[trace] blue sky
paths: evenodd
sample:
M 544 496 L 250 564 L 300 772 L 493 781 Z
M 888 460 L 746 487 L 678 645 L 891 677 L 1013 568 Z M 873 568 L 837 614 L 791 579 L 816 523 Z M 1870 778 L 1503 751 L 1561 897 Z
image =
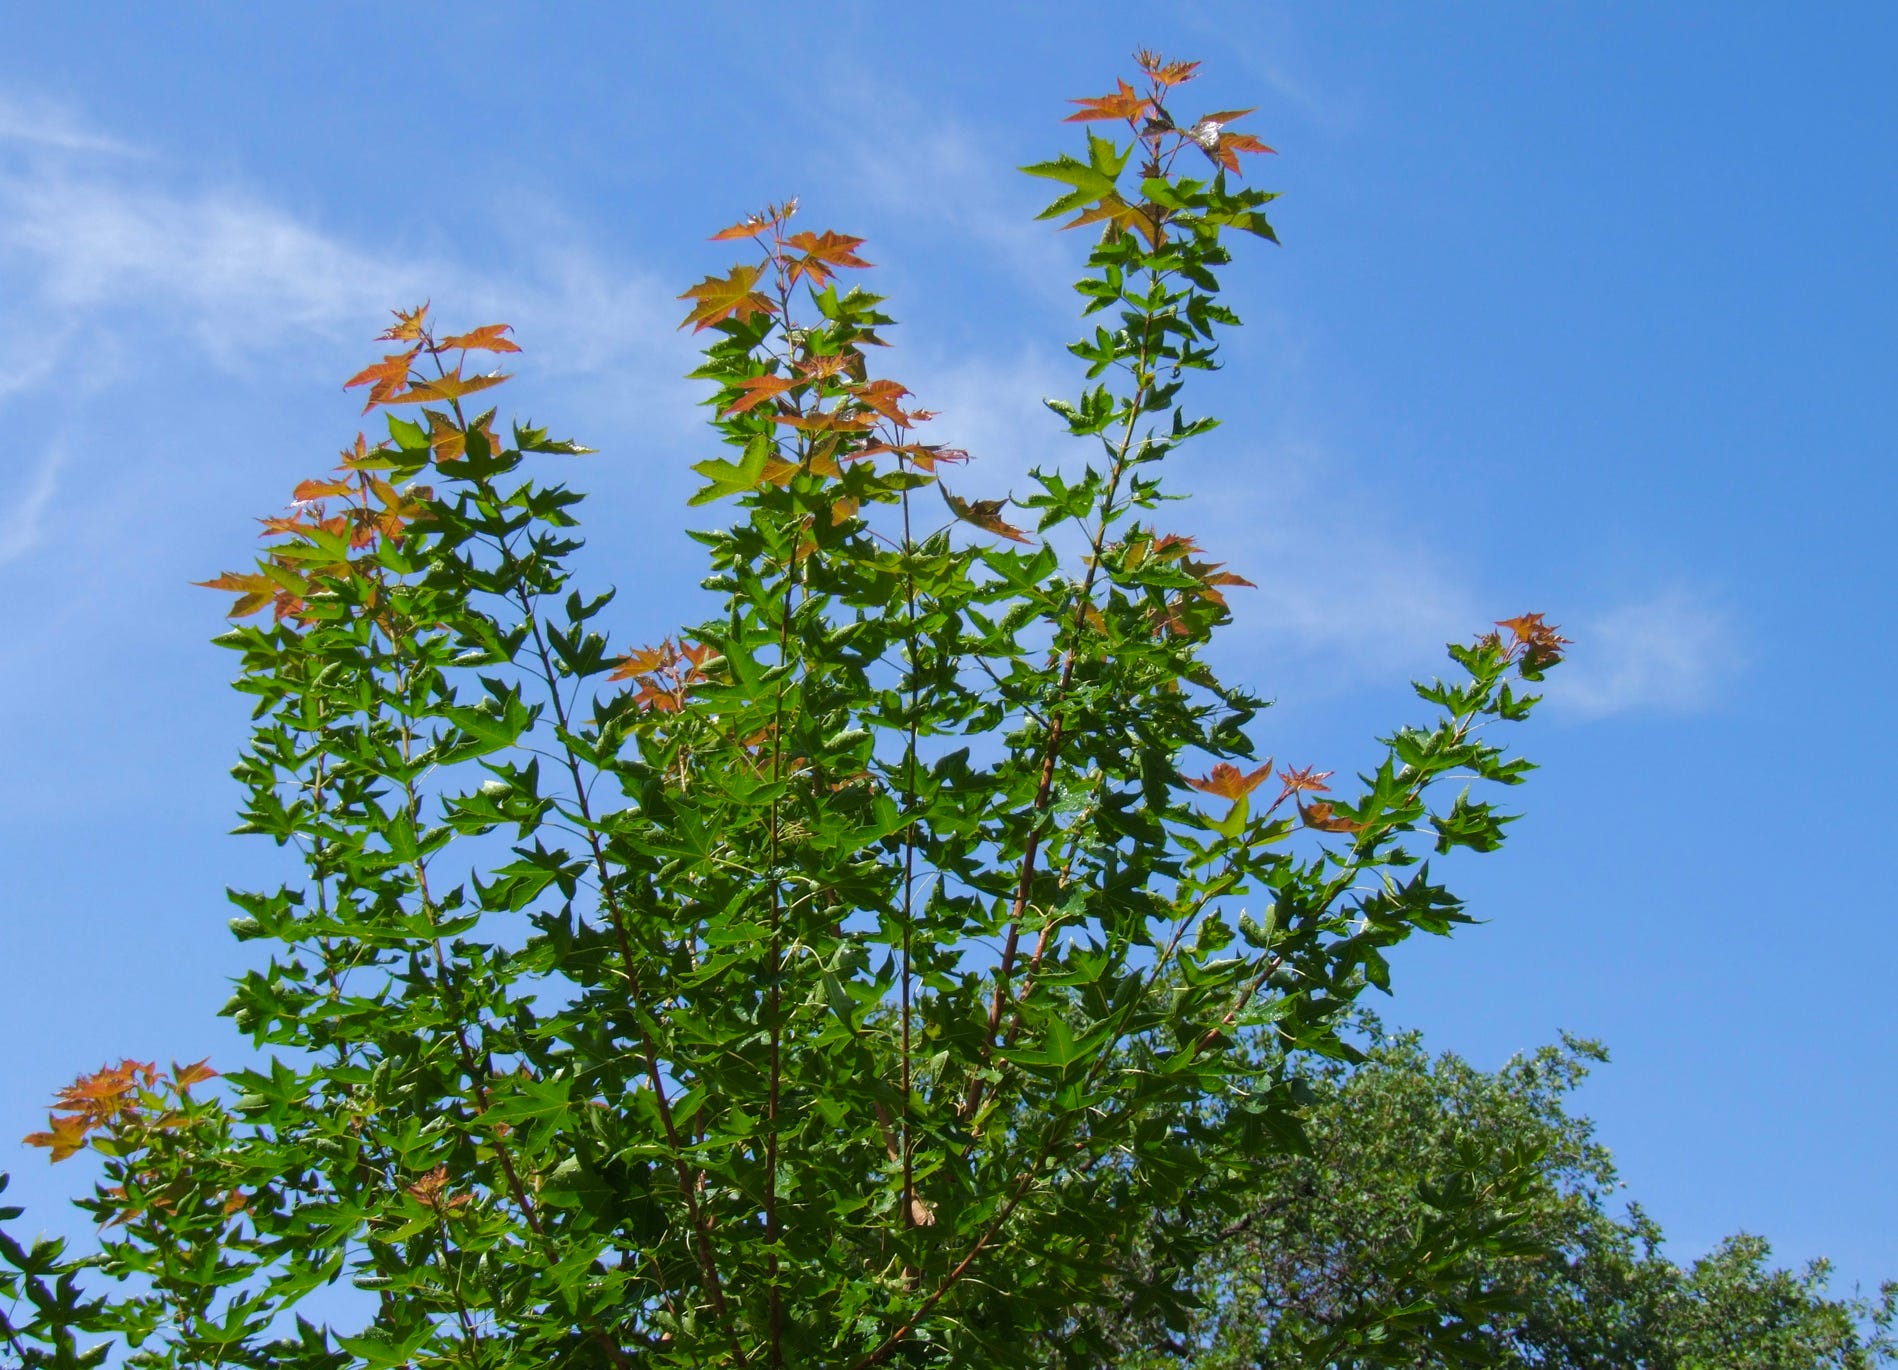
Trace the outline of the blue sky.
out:
M 1283 248 L 1245 252 L 1227 285 L 1247 323 L 1200 401 L 1227 424 L 1182 463 L 1186 529 L 1261 588 L 1239 596 L 1222 666 L 1280 702 L 1264 728 L 1268 751 L 1340 771 L 1370 761 L 1374 735 L 1415 717 L 1404 682 L 1437 670 L 1441 643 L 1528 608 L 1547 612 L 1577 643 L 1521 748 L 1540 762 L 1506 852 L 1453 869 L 1483 927 L 1399 952 L 1387 1018 L 1490 1066 L 1567 1028 L 1606 1040 L 1616 1059 L 1583 1093 L 1630 1186 L 1689 1257 L 1737 1228 L 1765 1233 L 1789 1262 L 1829 1253 L 1849 1281 L 1898 1276 L 1893 900 L 1881 880 L 1893 828 L 1893 455 L 1898 12 L 1879 5 L 1038 6 L 438 6 L 0 7 L 0 601 L 7 605 L 0 694 L 10 745 L 0 796 L 0 1161 L 40 1219 L 85 1176 L 16 1147 L 55 1086 L 110 1057 L 232 1058 L 239 1049 L 215 1011 L 246 955 L 226 934 L 222 888 L 282 878 L 273 848 L 229 835 L 245 713 L 214 635 L 223 600 L 187 584 L 246 561 L 255 524 L 357 432 L 340 380 L 372 358 L 386 309 L 431 297 L 448 323 L 513 322 L 525 350 L 507 402 L 588 444 L 588 574 L 622 586 L 621 630 L 641 641 L 692 615 L 687 465 L 707 454 L 674 295 L 729 258 L 705 235 L 767 201 L 800 194 L 808 226 L 861 234 L 901 326 L 890 367 L 980 460 L 963 482 L 995 493 L 1065 448 L 1038 399 L 1074 389 L 1072 275 L 1086 244 L 1031 220 L 1047 192 L 1010 169 L 1075 145 L 1063 100 L 1107 90 L 1137 45 L 1204 60 L 1204 107 L 1255 105 Z

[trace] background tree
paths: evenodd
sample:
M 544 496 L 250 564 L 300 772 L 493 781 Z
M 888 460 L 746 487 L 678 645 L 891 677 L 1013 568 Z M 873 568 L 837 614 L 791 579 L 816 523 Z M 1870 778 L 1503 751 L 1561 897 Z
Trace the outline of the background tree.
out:
M 1621 1187 L 1611 1155 L 1566 1100 L 1606 1052 L 1593 1042 L 1570 1038 L 1485 1073 L 1452 1053 L 1430 1059 L 1416 1033 L 1389 1034 L 1367 1016 L 1368 1060 L 1354 1066 L 1330 1062 L 1310 1080 L 1309 1151 L 1264 1156 L 1245 1167 L 1240 1192 L 1224 1191 L 1220 1207 L 1183 1206 L 1173 1219 L 1202 1227 L 1206 1253 L 1192 1280 L 1202 1302 L 1184 1335 L 1128 1315 L 1109 1319 L 1122 1366 L 1189 1365 L 1201 1370 L 1308 1365 L 1304 1347 L 1325 1338 L 1348 1366 L 1543 1367 L 1549 1370 L 1855 1370 L 1894 1363 L 1898 1284 L 1886 1285 L 1879 1300 L 1831 1296 L 1823 1260 L 1796 1272 L 1774 1268 L 1764 1239 L 1738 1234 L 1684 1268 L 1663 1256 L 1661 1229 L 1635 1205 L 1617 1218 Z
M 438 333 L 424 308 L 397 313 L 389 354 L 348 382 L 387 414 L 387 440 L 354 439 L 334 472 L 300 484 L 254 569 L 217 577 L 243 624 L 227 634 L 256 723 L 239 767 L 244 827 L 294 851 L 302 871 L 278 889 L 235 893 L 237 936 L 271 946 L 225 1010 L 271 1056 L 209 1093 L 206 1068 L 122 1063 L 63 1093 L 41 1143 L 103 1156 L 107 1180 L 83 1206 L 106 1225 L 95 1269 L 127 1287 L 83 1308 L 59 1251 L 2 1247 L 35 1314 L 4 1329 L 23 1363 L 71 1363 L 74 1329 L 117 1333 L 137 1365 L 822 1366 L 1046 1364 L 1038 1333 L 1064 1328 L 1063 1361 L 1099 1360 L 1085 1311 L 1142 1255 L 1156 1272 L 1193 1269 L 1202 1234 L 1147 1222 L 1260 1155 L 1299 1144 L 1300 1062 L 1356 1055 L 1339 1030 L 1366 985 L 1389 986 L 1388 947 L 1467 920 L 1422 853 L 1497 847 L 1504 820 L 1468 786 L 1521 780 L 1483 725 L 1524 718 L 1564 639 L 1531 613 L 1452 651 L 1459 675 L 1417 689 L 1436 717 L 1392 733 L 1372 771 L 1338 794 L 1317 767 L 1259 760 L 1256 696 L 1218 681 L 1202 655 L 1240 579 L 1164 526 L 1163 460 L 1213 423 L 1179 400 L 1237 316 L 1216 297 L 1230 232 L 1270 238 L 1265 192 L 1236 186 L 1242 155 L 1268 150 L 1226 110 L 1176 119 L 1169 104 L 1195 67 L 1140 54 L 1141 75 L 1073 116 L 1127 129 L 1029 171 L 1064 187 L 1049 213 L 1102 232 L 1078 289 L 1100 323 L 1072 349 L 1088 371 L 1078 395 L 1049 405 L 1091 455 L 1071 469 L 1034 471 L 1016 501 L 954 493 L 942 477 L 967 456 L 917 438 L 928 414 L 874 368 L 882 301 L 838 279 L 865 266 L 858 238 L 792 228 L 793 206 L 773 207 L 715 235 L 748 257 L 686 291 L 723 456 L 701 461 L 698 504 L 729 501 L 734 521 L 708 533 L 708 618 L 632 652 L 608 646 L 609 603 L 571 583 L 576 494 L 541 472 L 581 448 L 463 405 L 506 379 L 473 361 L 519 350 L 503 324 Z M 345 1280 L 366 1295 L 360 1315 L 323 1326 L 296 1316 L 312 1292 Z M 1139 1311 L 1183 1326 L 1188 1291 L 1166 1277 L 1143 1282 Z M 1268 1030 L 1280 1049 L 1265 1065 L 1240 1046 L 1245 1029 Z

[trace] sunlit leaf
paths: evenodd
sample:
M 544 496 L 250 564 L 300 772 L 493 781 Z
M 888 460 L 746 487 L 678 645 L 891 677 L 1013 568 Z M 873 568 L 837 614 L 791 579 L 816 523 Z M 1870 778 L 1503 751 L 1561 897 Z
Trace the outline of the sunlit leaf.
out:
M 691 325 L 698 331 L 729 318 L 746 319 L 760 313 L 776 313 L 776 303 L 755 288 L 762 270 L 756 265 L 738 265 L 725 277 L 707 277 L 704 281 L 682 293 L 679 298 L 694 301 L 694 307 L 679 326 Z
M 937 487 L 957 519 L 1014 541 L 1027 543 L 1032 540 L 1020 529 L 1009 524 L 1001 518 L 1001 512 L 1007 505 L 1007 500 L 988 500 L 968 501 L 954 495 L 938 483 Z
M 758 405 L 783 394 L 794 386 L 795 382 L 788 378 L 776 375 L 765 375 L 746 379 L 738 383 L 737 388 L 743 392 L 739 398 L 721 411 L 721 417 L 728 417 L 747 412 Z
M 1237 766 L 1226 762 L 1217 763 L 1204 778 L 1184 778 L 1188 785 L 1203 792 L 1234 801 L 1256 789 L 1272 774 L 1273 762 L 1269 759 L 1264 765 L 1250 772 L 1241 771 Z
M 520 351 L 519 346 L 502 335 L 513 330 L 509 324 L 489 324 L 467 332 L 442 339 L 438 347 L 444 349 L 482 350 L 499 353 Z

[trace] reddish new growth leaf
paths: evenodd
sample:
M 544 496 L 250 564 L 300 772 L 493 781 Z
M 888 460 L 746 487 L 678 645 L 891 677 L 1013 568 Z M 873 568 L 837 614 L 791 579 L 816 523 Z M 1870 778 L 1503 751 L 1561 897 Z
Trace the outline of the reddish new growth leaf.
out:
M 181 1092 L 187 1092 L 191 1085 L 218 1077 L 219 1072 L 209 1067 L 208 1057 L 189 1065 L 181 1067 L 174 1061 L 172 1067 L 172 1083 L 174 1088 Z
M 520 351 L 519 346 L 502 335 L 512 330 L 510 324 L 490 324 L 467 332 L 442 339 L 437 350 L 482 350 L 499 353 Z
M 50 1148 L 52 1163 L 61 1162 L 85 1147 L 91 1128 L 78 1116 L 52 1114 L 49 1118 L 49 1131 L 28 1133 L 22 1140 L 25 1145 Z
M 743 392 L 739 398 L 721 411 L 720 417 L 729 417 L 747 412 L 761 403 L 771 400 L 793 388 L 795 382 L 785 377 L 774 375 L 763 375 L 739 382 L 736 388 Z
M 846 454 L 843 460 L 854 460 L 882 453 L 896 454 L 922 472 L 934 474 L 939 463 L 959 464 L 969 461 L 971 456 L 966 450 L 939 445 L 911 443 L 895 444 L 878 442 L 866 445 Z
M 1243 772 L 1233 764 L 1225 762 L 1216 763 L 1207 776 L 1200 778 L 1182 777 L 1188 785 L 1203 792 L 1230 800 L 1236 800 L 1258 788 L 1272 773 L 1273 761 L 1269 759 L 1264 765 L 1249 773 Z
M 758 313 L 775 313 L 777 308 L 774 302 L 754 288 L 763 269 L 756 265 L 737 265 L 726 278 L 708 276 L 704 281 L 682 293 L 678 298 L 695 301 L 694 307 L 680 325 L 681 329 L 689 324 L 697 331 L 734 317 L 742 321 Z
M 1282 796 L 1298 794 L 1302 792 L 1321 793 L 1329 790 L 1329 786 L 1324 783 L 1333 772 L 1316 772 L 1314 768 L 1309 767 L 1297 770 L 1281 770 L 1279 775 L 1283 788 Z
M 449 1175 L 447 1165 L 443 1163 L 402 1188 L 408 1195 L 428 1207 L 442 1213 L 451 1212 L 471 1202 L 471 1194 L 450 1194 L 449 1189 Z
M 411 364 L 422 349 L 420 342 L 405 352 L 387 355 L 379 362 L 362 370 L 344 384 L 345 390 L 366 384 L 372 385 L 363 413 L 367 413 L 380 404 L 389 403 L 407 387 Z
M 1325 832 L 1349 834 L 1363 831 L 1367 825 L 1336 813 L 1332 804 L 1325 801 L 1315 801 L 1308 805 L 1299 804 L 1299 811 L 1306 825 L 1312 829 Z
M 349 471 L 368 469 L 382 469 L 384 446 L 380 444 L 374 450 L 368 446 L 365 435 L 359 432 L 352 447 L 344 450 L 340 455 L 338 469 Z
M 709 241 L 723 241 L 756 238 L 772 226 L 770 221 L 761 216 L 754 215 L 739 223 L 711 235 Z
M 349 494 L 352 488 L 348 480 L 336 479 L 313 479 L 303 481 L 296 486 L 292 496 L 293 502 L 300 505 L 314 501 Z
M 781 228 L 797 211 L 798 202 L 795 197 L 780 205 L 768 206 L 761 212 L 748 215 L 739 223 L 711 235 L 710 241 L 742 240 L 758 238 L 768 231 Z
M 1214 163 L 1237 175 L 1242 174 L 1238 156 L 1241 152 L 1254 154 L 1275 152 L 1254 135 L 1229 131 L 1226 126 L 1235 120 L 1253 112 L 1252 108 L 1217 112 L 1203 116 L 1185 131 L 1185 136 L 1199 146 Z
M 491 426 L 496 412 L 490 410 L 464 425 L 445 412 L 431 409 L 423 409 L 423 417 L 427 420 L 429 443 L 438 465 L 459 459 L 465 454 L 469 433 L 479 433 L 491 450 L 499 450 L 503 445 Z
M 1315 801 L 1309 804 L 1300 798 L 1294 798 L 1301 817 L 1308 827 L 1319 831 L 1335 833 L 1355 833 L 1363 830 L 1366 825 L 1337 813 L 1333 804 L 1325 801 Z M 1286 797 L 1328 792 L 1329 787 L 1325 782 L 1333 772 L 1316 772 L 1314 768 L 1281 771 L 1279 777 L 1283 786 L 1280 802 Z
M 1027 543 L 1032 540 L 1020 529 L 1009 524 L 1000 517 L 1002 509 L 1006 506 L 1006 500 L 990 500 L 968 501 L 954 495 L 938 482 L 937 486 L 957 519 L 1017 542 Z
M 612 681 L 635 680 L 640 685 L 634 696 L 635 705 L 644 710 L 670 714 L 682 711 L 692 690 L 707 680 L 701 668 L 716 652 L 705 644 L 677 643 L 669 638 L 659 645 L 643 648 L 624 657 L 607 679 Z
M 426 335 L 426 317 L 430 307 L 427 301 L 421 306 L 409 311 L 396 310 L 391 311 L 397 321 L 379 335 L 379 340 L 410 341 L 422 341 Z
M 840 234 L 827 230 L 822 233 L 801 232 L 785 240 L 785 246 L 805 255 L 789 260 L 789 280 L 793 285 L 800 279 L 808 279 L 813 286 L 822 286 L 830 280 L 838 268 L 867 268 L 873 265 L 855 254 L 855 249 L 863 244 L 864 239 Z
M 230 618 L 244 618 L 266 607 L 275 606 L 276 621 L 300 615 L 305 603 L 303 596 L 261 572 L 251 573 L 226 572 L 214 579 L 192 584 L 200 587 L 233 592 L 239 596 L 228 612 Z
M 1108 120 L 1125 120 L 1131 124 L 1136 123 L 1152 107 L 1150 101 L 1139 94 L 1135 88 L 1123 79 L 1117 81 L 1118 90 L 1108 96 L 1072 99 L 1068 102 L 1082 106 L 1081 110 L 1068 116 L 1063 122 L 1090 122 Z
M 32 1133 L 23 1138 L 24 1144 L 50 1148 L 52 1162 L 62 1161 L 85 1147 L 92 1132 L 104 1129 L 109 1133 L 138 1116 L 143 1105 L 142 1094 L 156 1087 L 162 1078 L 153 1063 L 122 1060 L 119 1064 L 82 1076 L 59 1092 L 48 1120 L 49 1131 Z M 185 1069 L 191 1083 L 214 1072 L 203 1073 L 203 1061 Z
M 832 410 L 805 414 L 781 413 L 774 415 L 775 421 L 803 432 L 822 434 L 857 434 L 870 431 L 874 426 L 874 419 L 865 415 Z
M 1081 211 L 1074 219 L 1062 225 L 1063 231 L 1095 223 L 1108 223 L 1112 233 L 1139 232 L 1150 246 L 1157 247 L 1163 236 L 1161 211 L 1150 205 L 1132 205 L 1116 192 L 1108 191 L 1094 204 Z
M 895 402 L 913 393 L 894 380 L 878 379 L 851 388 L 850 392 L 856 402 L 901 428 L 908 428 L 934 418 L 934 411 L 925 410 L 905 411 Z
M 1507 652 L 1512 656 L 1521 651 L 1523 665 L 1533 671 L 1539 671 L 1562 660 L 1562 649 L 1572 641 L 1561 636 L 1556 625 L 1547 625 L 1542 613 L 1526 613 L 1511 619 L 1497 622 L 1497 626 L 1509 630 L 1513 638 Z
M 378 537 L 399 543 L 409 525 L 427 511 L 423 502 L 433 493 L 426 487 L 412 486 L 400 491 L 379 476 L 365 476 L 361 503 L 349 512 L 355 525 L 351 540 L 351 548 L 358 549 L 372 545 Z
M 1146 49 L 1140 49 L 1134 55 L 1135 62 L 1147 76 L 1163 89 L 1190 81 L 1194 78 L 1201 63 L 1197 61 L 1185 62 L 1168 62 L 1158 54 Z
M 382 403 L 391 405 L 431 401 L 455 402 L 467 395 L 493 387 L 509 378 L 507 373 L 494 372 L 464 377 L 459 366 L 443 375 L 432 379 L 416 378 L 409 389 L 384 399 Z
M 1174 563 L 1179 570 L 1200 581 L 1198 588 L 1177 591 L 1149 617 L 1157 632 L 1187 636 L 1204 627 L 1205 614 L 1194 615 L 1191 610 L 1195 604 L 1212 604 L 1222 611 L 1230 608 L 1221 587 L 1231 586 L 1252 587 L 1253 583 L 1238 574 L 1223 570 L 1224 564 L 1193 560 L 1190 554 L 1200 550 L 1198 543 L 1182 534 L 1169 534 L 1155 538 L 1147 530 L 1137 530 L 1129 536 L 1126 555 L 1127 565 L 1131 568 L 1149 560 Z
M 851 372 L 853 367 L 861 364 L 861 353 L 847 352 L 804 357 L 795 364 L 800 376 L 813 381 L 825 381 Z

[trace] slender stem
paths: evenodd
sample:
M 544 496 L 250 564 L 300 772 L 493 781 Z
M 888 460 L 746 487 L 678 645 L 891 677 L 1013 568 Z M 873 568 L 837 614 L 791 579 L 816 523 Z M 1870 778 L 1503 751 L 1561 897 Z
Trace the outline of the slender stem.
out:
M 783 779 L 785 702 L 789 673 L 776 686 L 771 740 L 773 798 L 769 807 L 769 938 L 767 971 L 768 1073 L 765 1128 L 766 1166 L 764 1206 L 768 1292 L 769 1365 L 783 1366 L 784 1315 L 780 1255 L 782 1232 L 778 1200 L 780 1111 L 782 1100 L 783 1039 L 782 1006 L 783 950 L 783 909 L 779 878 L 782 836 L 781 797 L 776 786 Z M 777 663 L 781 669 L 789 665 L 792 624 L 803 562 L 795 500 L 789 531 L 791 543 L 790 561 L 785 573 L 779 626 Z M 790 339 L 790 282 L 783 254 L 782 222 L 776 230 L 777 249 L 771 256 L 777 269 L 778 317 L 780 327 L 786 331 L 786 366 L 796 374 Z M 796 448 L 800 473 L 807 470 L 812 448 L 801 435 Z
M 694 1251 L 715 1316 L 726 1326 L 736 1364 L 742 1366 L 748 1363 L 730 1314 L 718 1269 L 709 1220 L 698 1199 L 702 1174 L 694 1171 L 686 1160 L 686 1151 L 665 1086 L 654 1039 L 640 1008 L 641 982 L 626 919 L 610 877 L 605 850 L 593 821 L 587 789 L 572 747 L 563 741 L 562 748 L 599 885 L 600 899 L 616 941 L 639 1039 L 640 1053 L 659 1117 L 673 1156 L 676 1175 L 693 1232 Z M 524 586 L 516 586 L 516 600 L 526 619 L 561 735 L 570 734 L 568 717 L 557 687 L 558 676 L 534 604 Z M 502 549 L 512 559 L 512 550 Z
M 908 664 L 911 684 L 905 742 L 905 808 L 910 820 L 905 824 L 902 911 L 900 1007 L 901 1020 L 900 1085 L 902 1104 L 899 1135 L 902 1182 L 900 1225 L 907 1229 L 915 1224 L 914 1143 L 912 1132 L 913 1048 L 912 1039 L 912 956 L 916 839 L 917 766 L 921 699 L 921 659 L 917 628 L 916 595 L 913 560 L 916 551 L 912 532 L 910 491 L 906 485 L 901 496 Z M 905 1284 L 913 1286 L 918 1273 L 913 1265 L 905 1261 Z
M 451 975 L 439 935 L 431 938 L 437 983 L 449 1010 L 460 1066 L 470 1082 L 480 1116 L 490 1112 L 489 1067 L 474 1049 L 459 1003 L 459 987 Z M 557 1257 L 504 1136 L 496 1129 L 490 1129 L 488 1139 L 510 1194 L 528 1228 L 550 1260 Z M 421 802 L 412 771 L 413 723 L 405 702 L 413 682 L 406 672 L 400 677 L 399 741 L 404 764 L 403 787 L 409 824 L 418 837 L 421 830 Z M 428 887 L 426 859 L 419 853 L 411 864 L 422 909 L 432 928 L 435 924 L 437 910 Z M 604 1329 L 595 1325 L 588 1329 L 615 1367 L 631 1365 L 626 1352 Z M 401 635 L 393 621 L 385 625 L 392 656 L 401 659 Z M 438 350 L 430 337 L 426 340 L 439 374 L 442 370 Z M 465 421 L 456 402 L 455 415 L 465 428 Z
M 1060 751 L 1066 735 L 1066 701 L 1076 669 L 1081 638 L 1122 481 L 1153 377 L 1148 366 L 1154 311 L 1150 306 L 1145 314 L 1134 371 L 1135 387 L 1100 506 L 1097 523 L 1090 535 L 1090 556 L 1076 598 L 1044 746 L 1030 821 L 988 1015 L 984 1057 L 992 1062 L 995 1036 L 1000 1029 L 1005 1008 L 1011 1001 L 1009 980 L 1018 951 L 1021 930 L 1034 880 L 1043 824 L 1052 798 Z M 980 1103 L 984 1088 L 979 1074 L 969 1080 L 962 1107 L 963 1117 L 972 1117 Z

